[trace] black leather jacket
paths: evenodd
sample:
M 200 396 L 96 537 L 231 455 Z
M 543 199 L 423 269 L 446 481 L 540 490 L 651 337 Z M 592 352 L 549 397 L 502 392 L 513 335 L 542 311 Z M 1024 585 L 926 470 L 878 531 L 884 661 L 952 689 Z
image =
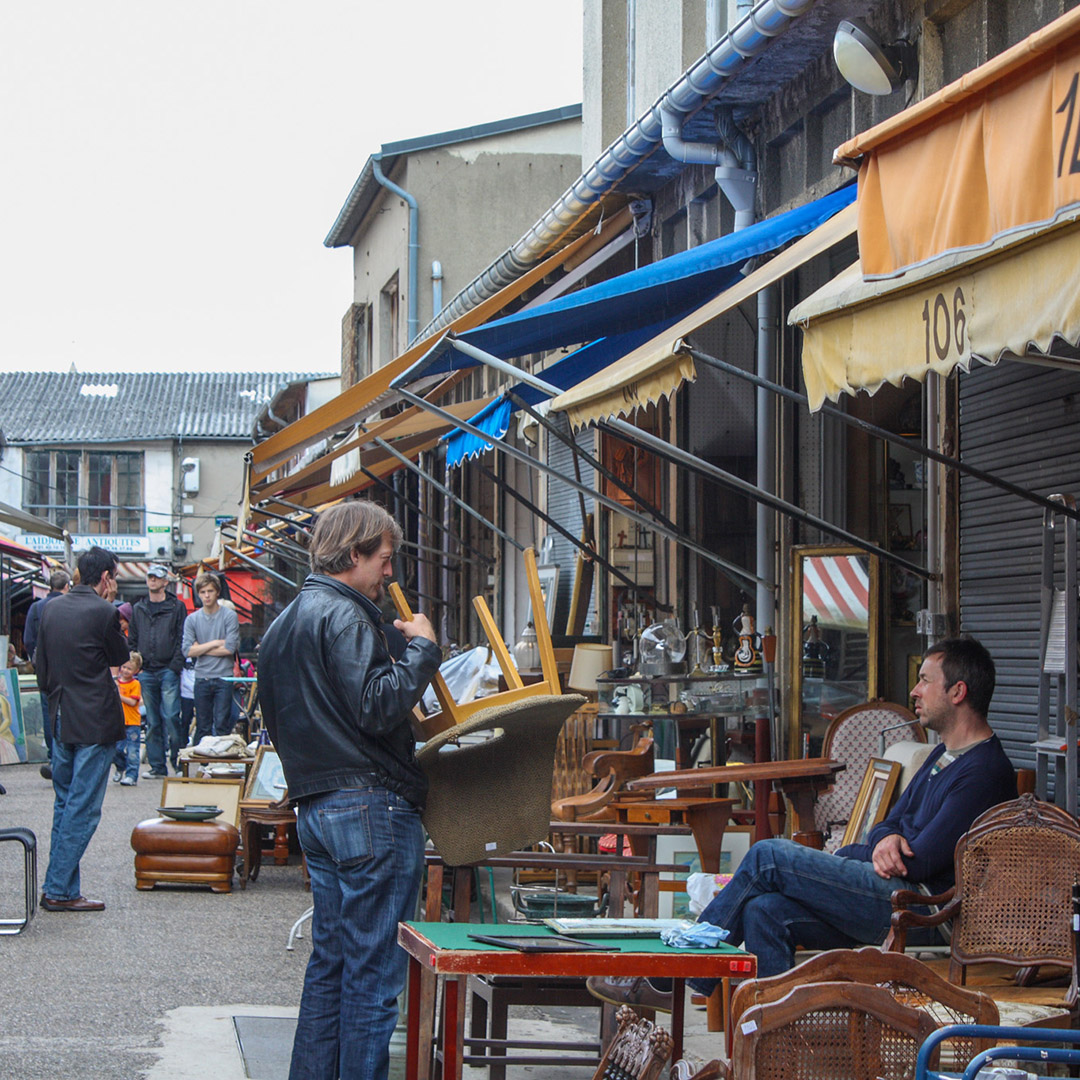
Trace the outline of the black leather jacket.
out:
M 428 780 L 416 763 L 410 714 L 442 660 L 440 647 L 425 639 L 412 639 L 398 663 L 394 663 L 378 623 L 379 609 L 364 596 L 331 577 L 317 574 L 309 575 L 298 595 L 270 626 L 259 647 L 258 688 L 263 719 L 281 759 L 290 798 L 295 801 L 326 792 L 377 783 L 423 808 Z

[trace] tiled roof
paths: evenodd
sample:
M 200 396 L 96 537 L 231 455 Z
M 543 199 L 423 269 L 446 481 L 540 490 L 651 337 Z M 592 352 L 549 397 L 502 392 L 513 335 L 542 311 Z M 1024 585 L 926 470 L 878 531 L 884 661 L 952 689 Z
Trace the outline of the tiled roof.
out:
M 255 414 L 288 383 L 326 377 L 325 373 L 234 372 L 153 373 L 0 372 L 0 430 L 9 444 L 118 442 L 184 439 L 250 439 Z

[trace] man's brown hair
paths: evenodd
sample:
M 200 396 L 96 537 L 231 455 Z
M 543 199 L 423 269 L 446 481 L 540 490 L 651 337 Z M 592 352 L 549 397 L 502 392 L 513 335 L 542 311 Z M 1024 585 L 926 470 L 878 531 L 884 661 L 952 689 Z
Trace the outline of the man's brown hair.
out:
M 396 551 L 402 540 L 401 527 L 382 506 L 369 500 L 344 502 L 321 513 L 312 535 L 309 551 L 309 561 L 312 572 L 329 575 L 342 573 L 351 567 L 353 551 L 362 557 L 368 557 L 377 551 L 388 535 Z
M 207 573 L 200 573 L 196 578 L 194 584 L 194 589 L 196 596 L 203 587 L 208 586 L 213 587 L 219 598 L 221 594 L 221 585 L 219 581 L 213 574 Z

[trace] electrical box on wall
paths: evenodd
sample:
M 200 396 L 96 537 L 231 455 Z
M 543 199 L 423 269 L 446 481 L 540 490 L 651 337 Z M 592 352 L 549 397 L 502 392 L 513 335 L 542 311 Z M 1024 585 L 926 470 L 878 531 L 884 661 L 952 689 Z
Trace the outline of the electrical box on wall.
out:
M 182 490 L 185 495 L 197 495 L 200 487 L 200 462 L 198 458 L 188 457 L 181 462 L 182 484 Z

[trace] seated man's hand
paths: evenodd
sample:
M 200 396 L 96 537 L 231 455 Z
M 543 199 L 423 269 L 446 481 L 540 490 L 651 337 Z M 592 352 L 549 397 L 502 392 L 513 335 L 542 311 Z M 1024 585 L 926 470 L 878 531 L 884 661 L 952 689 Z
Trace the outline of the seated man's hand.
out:
M 914 853 L 905 838 L 899 834 L 890 834 L 882 839 L 875 847 L 872 856 L 872 863 L 876 873 L 883 878 L 887 878 L 895 876 L 906 877 L 907 872 L 903 857 L 913 857 Z

